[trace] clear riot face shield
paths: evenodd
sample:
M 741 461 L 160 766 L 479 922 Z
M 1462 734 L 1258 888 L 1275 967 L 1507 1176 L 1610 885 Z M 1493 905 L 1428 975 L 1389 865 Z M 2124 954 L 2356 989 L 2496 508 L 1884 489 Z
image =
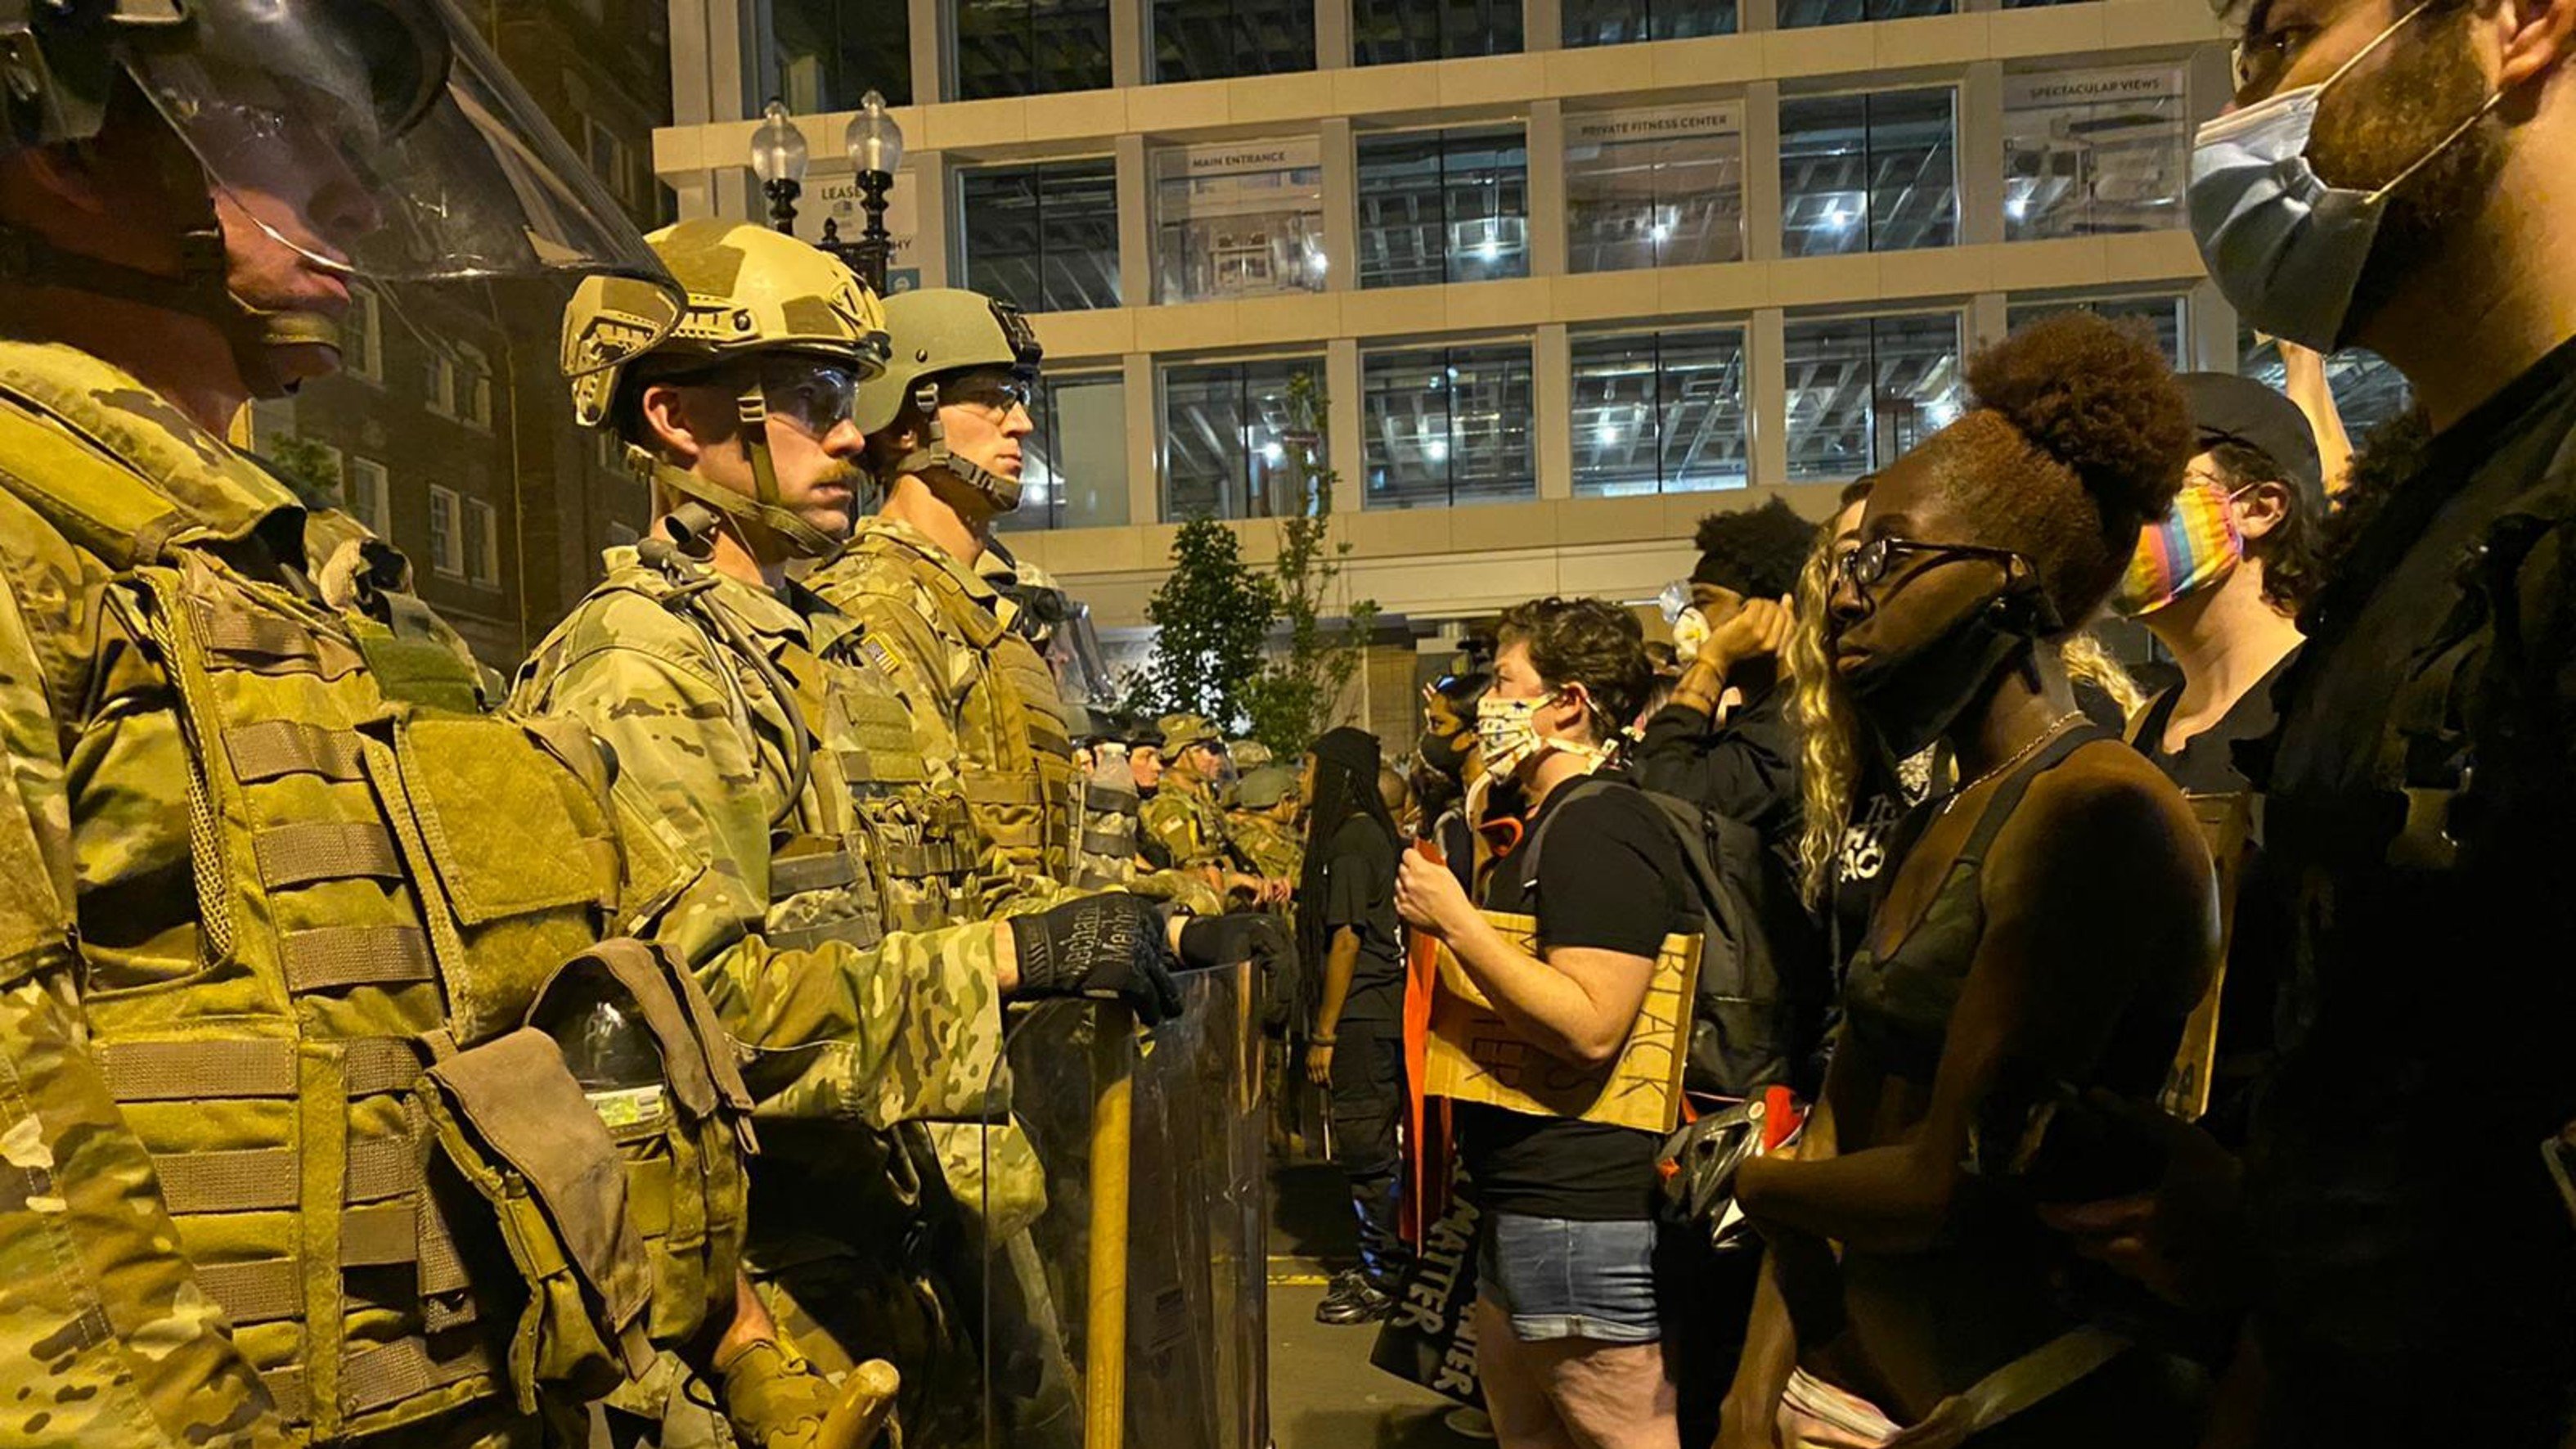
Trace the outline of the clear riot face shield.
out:
M 1141 1039 L 1124 1009 L 1087 1002 L 1048 1002 L 1015 1017 L 1007 1051 L 1012 1129 L 985 1133 L 984 1431 L 980 1449 L 1124 1449 L 1182 1445 L 1212 1449 L 1267 1449 L 1265 1111 L 1258 974 L 1247 964 L 1183 976 L 1185 1011 Z M 1043 1198 L 1032 1215 L 1026 1185 L 1011 1182 L 1010 1155 L 1024 1144 Z

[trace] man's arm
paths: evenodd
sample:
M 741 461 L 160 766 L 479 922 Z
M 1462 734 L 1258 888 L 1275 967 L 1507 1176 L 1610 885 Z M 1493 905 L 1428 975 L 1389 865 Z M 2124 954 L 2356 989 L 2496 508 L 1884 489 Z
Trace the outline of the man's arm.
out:
M 887 936 L 870 946 L 832 935 L 792 950 L 767 941 L 772 898 L 769 821 L 780 782 L 769 778 L 722 685 L 677 654 L 632 647 L 605 647 L 547 657 L 555 672 L 522 678 L 517 704 L 578 719 L 615 751 L 622 781 L 685 840 L 700 868 L 651 926 L 653 936 L 681 955 L 736 1038 L 759 1055 L 747 1071 L 766 1115 L 854 1120 L 881 1127 L 902 1120 L 980 1116 L 1000 1045 L 999 998 L 1015 984 L 1016 961 L 1007 928 L 995 921 Z
M 160 1197 L 147 1152 L 127 1125 L 87 1044 L 79 997 L 80 967 L 73 923 L 72 804 L 34 638 L 18 605 L 14 579 L 0 575 L 0 1390 L 21 1405 L 15 1425 L 50 1442 L 158 1449 L 246 1449 L 289 1442 L 268 1393 L 234 1344 L 226 1318 L 198 1281 Z

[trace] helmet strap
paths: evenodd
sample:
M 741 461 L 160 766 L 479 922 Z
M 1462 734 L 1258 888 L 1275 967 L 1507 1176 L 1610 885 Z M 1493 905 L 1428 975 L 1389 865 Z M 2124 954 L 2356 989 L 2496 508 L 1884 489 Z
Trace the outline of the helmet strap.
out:
M 736 415 L 742 442 L 754 476 L 755 495 L 748 496 L 711 482 L 693 471 L 673 466 L 647 449 L 630 443 L 625 451 L 629 468 L 645 481 L 691 501 L 670 515 L 675 522 L 692 524 L 700 548 L 713 548 L 705 539 L 717 521 L 711 516 L 695 521 L 683 516 L 694 504 L 696 513 L 713 513 L 775 533 L 797 557 L 821 558 L 837 550 L 841 543 L 783 506 L 767 430 L 768 409 L 763 389 L 755 379 L 736 396 Z
M 896 463 L 896 474 L 926 474 L 936 470 L 950 475 L 989 503 L 998 512 L 1014 512 L 1022 501 L 1022 481 L 1002 475 L 957 456 L 948 447 L 941 418 L 937 383 L 926 378 L 917 385 L 911 399 L 924 420 L 925 441 Z

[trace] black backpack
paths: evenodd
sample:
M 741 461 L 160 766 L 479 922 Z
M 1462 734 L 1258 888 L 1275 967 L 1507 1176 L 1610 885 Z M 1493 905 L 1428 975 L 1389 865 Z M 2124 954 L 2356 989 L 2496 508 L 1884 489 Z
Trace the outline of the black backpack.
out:
M 1661 814 L 1684 862 L 1703 916 L 1704 941 L 1684 1083 L 1691 1092 L 1733 1098 L 1753 1098 L 1769 1085 L 1788 1085 L 1810 1096 L 1814 1084 L 1797 1080 L 1800 1065 L 1812 1060 L 1826 1005 L 1824 947 L 1816 922 L 1801 902 L 1787 865 L 1754 828 L 1687 800 L 1644 789 L 1621 777 L 1596 775 L 1559 787 L 1577 796 L 1609 789 L 1636 789 Z M 1523 879 L 1534 884 L 1546 828 L 1573 802 L 1569 799 L 1550 811 L 1524 852 Z

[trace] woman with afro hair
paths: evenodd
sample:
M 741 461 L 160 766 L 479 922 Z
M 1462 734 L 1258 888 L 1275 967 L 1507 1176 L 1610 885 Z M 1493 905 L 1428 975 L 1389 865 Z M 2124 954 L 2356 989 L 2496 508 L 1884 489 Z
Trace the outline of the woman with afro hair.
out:
M 2172 374 L 2148 341 L 2087 313 L 2036 323 L 1971 361 L 1975 408 L 1879 474 L 1828 595 L 1828 658 L 1877 747 L 1898 760 L 1944 742 L 1962 784 L 1918 810 L 1847 974 L 1843 1023 L 1814 1120 L 1796 1153 L 1745 1162 L 1737 1198 L 1774 1250 L 1727 1409 L 1727 1445 L 1924 1443 L 2011 1446 L 2178 1446 L 2197 1442 L 2201 1382 L 2186 1364 L 2097 1325 L 2101 1289 L 2033 1214 L 2037 1204 L 2092 1201 L 2153 1182 L 2157 1163 L 2103 1096 L 2144 1104 L 2159 1092 L 2216 959 L 2211 864 L 2181 794 L 2160 772 L 2078 710 L 2056 645 L 2097 611 L 2123 575 L 2144 520 L 2163 516 L 2181 483 L 2194 438 Z

